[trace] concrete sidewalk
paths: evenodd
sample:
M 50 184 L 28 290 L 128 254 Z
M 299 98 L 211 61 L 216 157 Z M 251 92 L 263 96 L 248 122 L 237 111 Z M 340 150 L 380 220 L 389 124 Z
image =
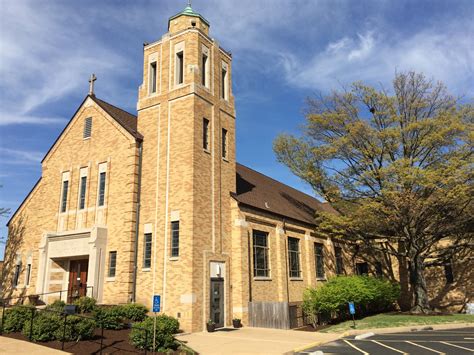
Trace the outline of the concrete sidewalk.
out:
M 221 330 L 213 333 L 204 332 L 181 335 L 177 337 L 178 340 L 186 342 L 189 347 L 203 355 L 234 354 L 281 354 L 290 353 L 301 348 L 314 346 L 335 340 L 341 337 L 341 334 L 325 334 L 317 332 L 312 332 L 245 327 L 238 329 Z
M 63 354 L 71 354 L 69 353 L 54 349 L 31 342 L 15 339 L 3 336 L 0 336 L 0 354 L 4 355 L 23 354 L 43 355 L 56 354 L 58 355 Z

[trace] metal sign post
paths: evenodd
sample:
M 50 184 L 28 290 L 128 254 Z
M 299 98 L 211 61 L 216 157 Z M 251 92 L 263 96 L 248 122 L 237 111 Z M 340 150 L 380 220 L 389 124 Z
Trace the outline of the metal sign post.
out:
M 353 325 L 354 329 L 356 327 L 355 323 L 355 319 L 354 317 L 355 313 L 355 309 L 354 302 L 350 302 L 348 303 L 349 305 L 349 311 L 352 316 L 353 321 Z
M 156 314 L 160 312 L 161 308 L 161 296 L 159 295 L 154 295 L 153 298 L 153 309 L 154 317 L 153 336 L 153 353 L 155 352 L 156 342 Z

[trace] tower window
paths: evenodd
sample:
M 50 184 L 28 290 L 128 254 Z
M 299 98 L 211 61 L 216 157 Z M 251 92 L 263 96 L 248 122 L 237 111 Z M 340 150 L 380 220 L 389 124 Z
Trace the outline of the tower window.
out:
M 81 179 L 80 191 L 79 204 L 79 209 L 84 209 L 85 207 L 86 188 L 87 184 L 87 176 L 82 176 Z
M 171 257 L 178 257 L 179 255 L 179 221 L 175 221 L 171 222 Z
M 201 66 L 202 74 L 202 85 L 206 87 L 209 87 L 208 80 L 208 74 L 209 66 L 208 55 L 205 53 L 203 53 L 202 56 L 202 68 Z
M 320 279 L 324 279 L 325 277 L 324 262 L 324 251 L 323 244 L 319 243 L 315 243 L 314 246 L 315 257 L 316 271 L 316 278 Z
M 227 130 L 223 128 L 222 131 L 222 157 L 225 159 L 229 158 L 228 157 L 228 143 L 227 145 L 228 138 L 228 134 Z
M 144 252 L 143 267 L 146 268 L 150 268 L 151 266 L 152 243 L 152 234 L 147 232 L 144 236 Z
M 289 268 L 289 277 L 294 278 L 299 278 L 301 275 L 300 262 L 299 257 L 300 253 L 299 246 L 299 239 L 290 237 L 288 239 L 288 246 Z
M 207 151 L 209 151 L 209 125 L 210 123 L 208 119 L 204 118 L 203 119 L 203 149 Z
M 68 186 L 68 180 L 64 180 L 66 181 L 63 181 L 62 195 L 61 207 L 61 211 L 62 213 L 66 212 L 67 204 Z
M 106 172 L 101 172 L 99 176 L 99 191 L 98 204 L 99 206 L 103 206 L 105 202 L 105 190 L 106 176 Z
M 183 83 L 184 79 L 184 56 L 183 51 L 181 51 L 176 53 L 176 84 L 178 85 Z
M 228 100 L 228 77 L 227 66 L 223 63 L 221 74 L 221 97 L 226 100 Z
M 92 122 L 92 118 L 90 117 L 86 118 L 85 117 L 84 126 L 83 137 L 84 139 L 92 137 L 91 136 Z
M 116 275 L 116 270 L 117 252 L 115 251 L 110 251 L 109 254 L 108 276 L 109 277 L 115 277 Z
M 152 93 L 156 93 L 157 89 L 157 62 L 152 62 L 151 64 L 150 62 L 149 75 L 149 92 Z

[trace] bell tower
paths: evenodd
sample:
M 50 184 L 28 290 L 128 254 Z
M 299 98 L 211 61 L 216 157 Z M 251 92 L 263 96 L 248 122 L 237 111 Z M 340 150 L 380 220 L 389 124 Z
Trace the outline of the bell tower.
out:
M 235 112 L 232 88 L 232 56 L 209 36 L 210 23 L 188 5 L 183 11 L 168 19 L 168 32 L 158 41 L 144 45 L 143 81 L 139 89 L 137 108 L 138 112 L 138 129 L 143 135 L 142 167 L 137 276 L 137 284 L 150 286 L 137 289 L 136 301 L 150 305 L 153 293 L 161 295 L 163 312 L 178 318 L 183 329 L 191 331 L 201 331 L 210 317 L 223 326 L 231 323 L 232 317 L 230 299 L 229 264 L 231 227 L 230 194 L 236 190 L 235 151 Z M 213 309 L 210 291 L 212 286 L 221 293 L 217 308 Z M 151 247 L 151 262 L 142 268 L 140 259 Z

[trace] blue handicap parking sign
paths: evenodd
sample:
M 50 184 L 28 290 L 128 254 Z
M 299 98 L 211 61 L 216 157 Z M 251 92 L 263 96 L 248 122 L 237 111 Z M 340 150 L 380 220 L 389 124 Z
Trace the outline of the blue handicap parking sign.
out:
M 349 302 L 349 308 L 350 314 L 353 314 L 351 315 L 355 314 L 355 309 L 354 302 Z
M 158 313 L 156 312 L 160 312 L 161 302 L 161 296 L 159 295 L 154 295 L 153 298 L 153 312 Z

